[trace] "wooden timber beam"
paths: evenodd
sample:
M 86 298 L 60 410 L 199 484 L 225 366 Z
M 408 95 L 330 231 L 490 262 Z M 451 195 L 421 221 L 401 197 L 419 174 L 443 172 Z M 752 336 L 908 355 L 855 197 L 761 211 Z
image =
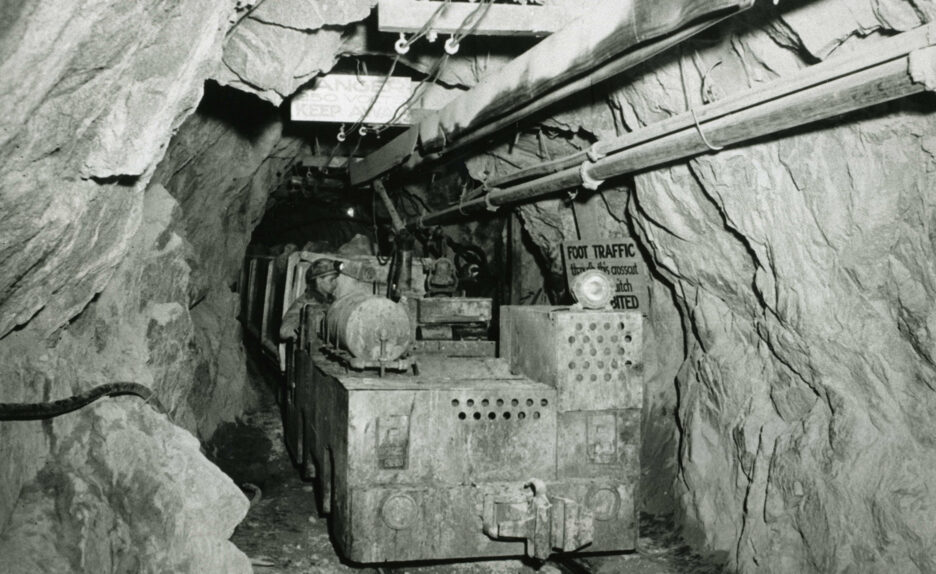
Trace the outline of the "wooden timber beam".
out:
M 806 69 L 800 73 L 736 95 L 595 146 L 594 161 L 587 158 L 572 166 L 502 189 L 493 189 L 484 196 L 408 221 L 409 228 L 445 223 L 507 204 L 530 200 L 559 191 L 580 187 L 595 189 L 606 179 L 637 172 L 789 129 L 925 91 L 936 91 L 936 23 L 901 34 L 843 59 L 834 58 Z M 606 157 L 601 157 L 603 150 L 611 151 Z
M 569 22 L 581 16 L 588 4 L 574 6 L 549 6 L 494 4 L 488 10 L 486 15 L 472 34 L 479 35 L 518 36 L 545 36 L 556 32 Z M 438 14 L 431 29 L 438 34 L 452 34 L 462 28 L 462 24 L 477 7 L 478 3 L 417 0 L 378 0 L 378 27 L 381 32 L 410 33 L 419 31 L 443 5 L 447 4 Z
M 350 158 L 342 156 L 334 156 L 330 157 L 325 155 L 307 154 L 299 157 L 298 164 L 304 167 L 320 169 L 324 168 L 333 169 L 343 169 L 349 166 L 349 162 L 359 161 L 361 158 Z
M 416 124 L 422 156 L 441 152 L 469 134 L 482 129 L 518 110 L 528 114 L 543 108 L 537 101 L 552 102 L 545 96 L 589 75 L 590 71 L 603 68 L 629 52 L 640 52 L 641 58 L 627 59 L 627 68 L 659 52 L 646 49 L 645 44 L 691 27 L 696 32 L 706 28 L 699 21 L 711 22 L 750 7 L 755 0 L 605 0 L 580 18 L 544 40 L 448 104 L 441 110 Z M 352 184 L 369 182 L 384 173 L 361 166 L 351 166 Z M 617 67 L 613 71 L 618 74 L 623 68 Z M 401 154 L 397 153 L 393 157 L 397 162 Z M 372 162 L 385 166 L 388 162 Z
M 418 130 L 415 126 L 411 127 L 379 149 L 366 156 L 361 160 L 353 163 L 349 166 L 350 185 L 357 186 L 374 180 L 381 175 L 402 164 L 408 160 L 415 150 L 418 140 Z

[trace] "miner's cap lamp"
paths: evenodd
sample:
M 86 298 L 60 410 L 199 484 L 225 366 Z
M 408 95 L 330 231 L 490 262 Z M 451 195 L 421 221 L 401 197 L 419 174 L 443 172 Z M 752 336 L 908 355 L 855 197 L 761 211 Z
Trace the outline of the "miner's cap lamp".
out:
M 316 259 L 310 266 L 306 274 L 307 281 L 310 281 L 316 278 L 333 274 L 340 274 L 344 267 L 344 263 L 340 261 L 325 259 Z
M 573 297 L 584 309 L 607 309 L 614 294 L 613 281 L 609 275 L 597 269 L 589 269 L 574 277 L 571 287 Z

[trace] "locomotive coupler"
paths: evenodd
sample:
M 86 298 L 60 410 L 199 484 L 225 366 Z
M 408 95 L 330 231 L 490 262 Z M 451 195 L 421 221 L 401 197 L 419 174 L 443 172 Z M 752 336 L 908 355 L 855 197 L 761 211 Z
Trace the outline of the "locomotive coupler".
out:
M 486 495 L 484 503 L 483 532 L 493 539 L 523 539 L 526 543 L 526 556 L 545 561 L 554 551 L 571 552 L 592 543 L 594 528 L 594 519 L 591 512 L 575 501 L 567 498 L 547 495 L 546 484 L 537 478 L 524 485 L 524 493 L 518 497 Z

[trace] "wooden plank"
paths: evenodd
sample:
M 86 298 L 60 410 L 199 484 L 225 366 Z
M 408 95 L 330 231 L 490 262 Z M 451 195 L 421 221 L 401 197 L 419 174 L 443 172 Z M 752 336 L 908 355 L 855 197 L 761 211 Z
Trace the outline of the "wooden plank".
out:
M 418 129 L 411 127 L 378 150 L 359 161 L 351 164 L 349 170 L 351 185 L 358 185 L 369 182 L 406 161 L 415 150 L 418 138 Z
M 337 156 L 333 156 L 308 154 L 301 156 L 298 163 L 303 167 L 320 169 L 326 167 L 330 169 L 343 169 L 349 166 L 349 157 Z M 352 162 L 360 160 L 362 158 L 350 158 Z
M 290 100 L 290 120 L 295 121 L 332 122 L 361 122 L 367 124 L 386 124 L 390 123 L 407 125 L 411 123 L 409 114 L 405 112 L 396 117 L 396 113 L 410 97 L 418 83 L 406 77 L 390 76 L 391 77 L 331 73 L 316 78 L 310 87 L 305 88 L 294 94 Z
M 406 228 L 403 222 L 389 197 L 383 184 L 380 180 L 375 180 L 373 186 L 375 191 L 382 201 L 391 219 L 392 226 L 394 233 L 398 233 Z
M 420 323 L 432 324 L 445 323 L 469 323 L 490 321 L 492 317 L 492 300 L 488 298 L 442 297 L 420 299 L 418 303 L 418 318 Z
M 496 357 L 496 341 L 486 340 L 428 340 L 424 341 L 414 341 L 413 346 L 414 353 L 417 355 L 442 355 L 446 357 Z
M 607 211 L 599 194 L 594 193 L 571 201 L 572 208 L 578 236 L 579 240 L 594 240 L 599 239 L 602 234 L 602 223 L 606 217 Z
M 511 211 L 508 223 L 509 261 L 509 296 L 508 301 L 510 305 L 519 305 L 521 298 L 521 290 L 523 286 L 523 262 L 525 249 L 522 242 L 522 225 L 519 217 L 515 211 Z
M 537 6 L 531 5 L 493 4 L 472 34 L 479 35 L 520 36 L 545 36 L 558 31 L 569 22 L 582 15 L 584 11 L 581 7 Z M 413 33 L 419 31 L 446 2 L 421 0 L 378 0 L 378 25 L 380 32 Z M 453 34 L 461 28 L 463 23 L 479 7 L 479 3 L 461 2 L 451 2 L 437 15 L 431 29 L 440 34 Z

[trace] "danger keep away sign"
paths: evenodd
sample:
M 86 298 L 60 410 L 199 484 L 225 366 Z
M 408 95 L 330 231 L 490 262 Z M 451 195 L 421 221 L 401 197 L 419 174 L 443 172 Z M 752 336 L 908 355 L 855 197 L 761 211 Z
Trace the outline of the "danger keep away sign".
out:
M 637 249 L 636 242 L 631 238 L 610 238 L 612 239 L 567 241 L 563 243 L 563 252 L 567 280 L 571 284 L 575 276 L 589 269 L 597 269 L 608 274 L 614 282 L 615 294 L 611 302 L 613 308 L 620 310 L 639 310 L 647 313 L 649 304 L 648 273 Z

